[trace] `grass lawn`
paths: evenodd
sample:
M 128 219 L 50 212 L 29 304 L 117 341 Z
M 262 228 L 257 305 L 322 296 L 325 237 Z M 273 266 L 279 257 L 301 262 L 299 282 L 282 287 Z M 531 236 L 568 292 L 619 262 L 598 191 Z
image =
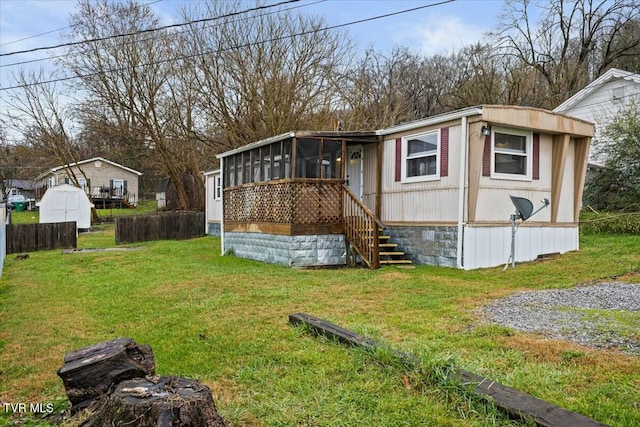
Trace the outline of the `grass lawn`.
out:
M 640 420 L 640 358 L 609 351 L 596 351 L 567 342 L 551 340 L 481 323 L 474 310 L 489 300 L 520 290 L 560 288 L 640 269 L 640 235 L 583 235 L 580 251 L 543 262 L 520 264 L 515 270 L 489 269 L 469 271 L 422 266 L 410 270 L 387 267 L 374 271 L 363 269 L 333 269 L 299 270 L 220 255 L 220 240 L 211 236 L 192 240 L 148 242 L 142 251 L 62 255 L 60 251 L 36 252 L 24 261 L 8 255 L 0 285 L 0 402 L 21 403 L 55 402 L 57 410 L 67 406 L 62 382 L 55 374 L 66 351 L 121 336 L 152 345 L 159 375 L 178 375 L 201 380 L 211 388 L 219 410 L 231 426 L 459 426 L 522 425 L 439 382 L 430 367 L 451 363 L 613 426 L 637 425 Z M 313 336 L 287 324 L 287 315 L 301 310 L 386 342 L 395 349 L 411 352 L 424 362 L 425 369 L 408 369 L 381 352 L 373 355 Z M 99 230 L 79 236 L 79 247 L 112 246 L 113 226 L 103 226 Z M 622 280 L 640 283 L 640 275 L 628 273 Z M 47 425 L 33 417 L 22 417 L 28 425 Z M 18 421 L 0 410 L 0 423 Z
M 157 201 L 154 200 L 150 201 L 140 201 L 135 209 L 130 209 L 126 208 L 120 209 L 115 208 L 113 209 L 97 209 L 99 217 L 103 220 L 108 220 L 120 216 L 129 216 L 138 215 L 153 214 L 157 212 Z M 14 224 L 35 223 L 39 223 L 39 212 L 37 211 L 24 211 L 20 212 L 14 211 L 11 212 L 11 223 Z

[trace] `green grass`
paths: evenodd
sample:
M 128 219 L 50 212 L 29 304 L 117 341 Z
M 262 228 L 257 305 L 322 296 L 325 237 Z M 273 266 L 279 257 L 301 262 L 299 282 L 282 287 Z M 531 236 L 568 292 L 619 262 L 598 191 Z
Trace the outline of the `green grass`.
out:
M 451 363 L 613 426 L 628 426 L 640 421 L 640 358 L 609 351 L 597 351 L 566 342 L 548 340 L 492 325 L 483 325 L 474 309 L 493 299 L 520 290 L 563 288 L 640 269 L 640 235 L 582 235 L 581 250 L 549 261 L 522 264 L 503 272 L 501 268 L 469 271 L 423 266 L 410 270 L 387 267 L 374 271 L 363 269 L 299 270 L 220 255 L 220 239 L 208 237 L 185 241 L 145 242 L 146 249 L 133 252 L 110 252 L 63 255 L 58 251 L 32 253 L 28 260 L 7 259 L 0 289 L 0 402 L 55 402 L 58 408 L 64 405 L 64 387 L 55 373 L 67 351 L 123 335 L 153 346 L 158 374 L 197 378 L 211 387 L 217 407 L 232 426 L 408 426 L 421 425 L 458 426 L 519 425 L 514 421 L 448 384 L 443 374 Z M 309 335 L 304 329 L 288 326 L 287 315 L 301 310 L 388 343 L 389 347 L 417 355 L 423 367 L 407 366 L 394 360 L 385 350 L 371 354 Z M 112 225 L 80 236 L 79 247 L 112 246 Z M 621 321 L 631 329 L 638 319 L 632 316 Z M 640 276 L 628 274 L 622 280 L 639 283 Z M 0 411 L 0 423 L 16 421 Z M 33 418 L 26 424 L 38 425 Z
M 120 209 L 96 209 L 101 220 L 107 221 L 115 217 L 126 216 L 153 214 L 157 212 L 157 202 L 153 200 L 151 201 L 140 201 L 135 209 L 130 209 L 126 208 Z M 20 212 L 14 211 L 11 212 L 11 224 L 39 223 L 39 211 L 35 211 L 24 211 Z

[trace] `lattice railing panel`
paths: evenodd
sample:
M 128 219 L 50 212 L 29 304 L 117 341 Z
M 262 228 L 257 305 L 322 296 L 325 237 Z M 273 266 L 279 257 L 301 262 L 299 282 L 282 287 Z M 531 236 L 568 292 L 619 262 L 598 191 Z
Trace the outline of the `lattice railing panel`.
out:
M 294 222 L 296 224 L 316 224 L 341 223 L 342 219 L 342 210 L 341 183 L 327 182 L 318 181 L 320 182 L 297 182 L 292 193 Z
M 250 223 L 261 222 L 295 224 L 333 224 L 342 222 L 342 194 L 341 181 L 297 181 L 287 182 L 255 184 L 228 189 L 224 193 L 224 222 L 239 222 Z
M 243 222 L 247 223 L 254 222 L 291 223 L 292 218 L 291 199 L 291 183 L 284 183 L 270 184 L 246 186 L 225 190 L 224 197 L 224 220 L 230 222 Z

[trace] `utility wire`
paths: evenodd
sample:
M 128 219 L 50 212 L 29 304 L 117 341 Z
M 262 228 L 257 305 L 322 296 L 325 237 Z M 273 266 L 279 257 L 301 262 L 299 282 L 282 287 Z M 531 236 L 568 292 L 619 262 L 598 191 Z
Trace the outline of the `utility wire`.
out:
M 105 37 L 94 38 L 75 42 L 71 42 L 50 46 L 39 47 L 26 50 L 9 52 L 8 53 L 0 54 L 0 57 L 10 56 L 18 54 L 29 53 L 45 50 L 57 49 L 57 48 L 74 46 L 82 44 L 108 40 L 117 38 L 121 38 L 145 33 L 149 33 L 167 29 L 180 27 L 197 23 L 207 22 L 224 18 L 240 15 L 246 13 L 270 8 L 286 4 L 301 1 L 299 0 L 285 0 L 278 3 L 256 7 L 215 17 L 205 18 L 200 19 L 177 24 L 171 24 L 154 28 L 139 30 L 133 32 L 113 35 Z
M 159 65 L 159 64 L 219 53 L 231 50 L 251 47 L 263 44 L 311 34 L 315 32 L 328 31 L 353 25 L 385 18 L 445 4 L 453 2 L 457 0 L 444 0 L 439 2 L 372 17 L 326 27 L 313 30 L 305 31 L 298 33 L 236 46 L 211 51 L 207 51 L 191 55 L 181 56 L 137 65 L 133 67 L 135 69 L 148 66 Z M 0 91 L 3 91 L 60 82 L 81 78 L 93 77 L 104 73 L 103 71 L 93 73 L 64 77 L 44 81 L 12 86 L 4 88 L 0 87 Z M 132 67 L 121 67 L 119 68 L 111 69 L 104 71 L 109 73 L 123 71 Z
M 56 29 L 52 30 L 42 33 L 30 36 L 23 38 L 0 44 L 0 47 L 12 44 L 31 39 L 57 32 L 59 32 L 70 28 L 73 26 L 65 26 L 67 27 L 63 27 Z M 157 0 L 144 4 L 143 5 L 143 6 L 147 6 L 163 1 L 161 0 Z M 109 15 L 106 15 L 102 17 L 105 17 Z
M 38 62 L 47 61 L 69 56 L 68 54 L 62 54 L 60 55 L 52 56 L 30 60 L 23 61 L 6 64 L 0 64 L 0 68 L 2 68 L 19 65 L 23 65 Z M 266 16 L 310 6 L 328 1 L 326 0 L 318 0 L 313 2 L 281 9 L 274 11 L 270 11 L 256 16 L 259 17 Z M 132 41 L 125 42 L 119 45 L 121 47 L 141 42 L 143 42 L 155 39 L 157 37 L 149 37 L 149 38 L 130 40 Z M 178 34 L 181 34 L 189 30 L 185 30 L 161 36 L 164 38 Z M 239 20 L 251 19 L 255 17 L 246 17 L 238 19 Z M 210 28 L 214 25 L 209 25 L 202 28 Z M 237 22 L 236 20 L 231 22 Z M 156 0 L 161 1 L 163 0 Z

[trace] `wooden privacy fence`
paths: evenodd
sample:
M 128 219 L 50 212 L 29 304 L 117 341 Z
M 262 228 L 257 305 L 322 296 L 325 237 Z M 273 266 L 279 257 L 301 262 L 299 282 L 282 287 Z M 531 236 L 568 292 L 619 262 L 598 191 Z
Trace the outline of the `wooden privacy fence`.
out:
M 205 212 L 177 212 L 165 214 L 124 217 L 120 217 L 116 218 L 115 233 L 116 244 L 134 243 L 137 242 L 159 240 L 181 240 L 204 236 L 205 216 Z
M 6 250 L 7 254 L 14 253 L 27 252 L 65 248 L 77 248 L 77 233 L 76 222 L 62 222 L 60 223 L 26 224 L 14 224 L 6 226 Z

